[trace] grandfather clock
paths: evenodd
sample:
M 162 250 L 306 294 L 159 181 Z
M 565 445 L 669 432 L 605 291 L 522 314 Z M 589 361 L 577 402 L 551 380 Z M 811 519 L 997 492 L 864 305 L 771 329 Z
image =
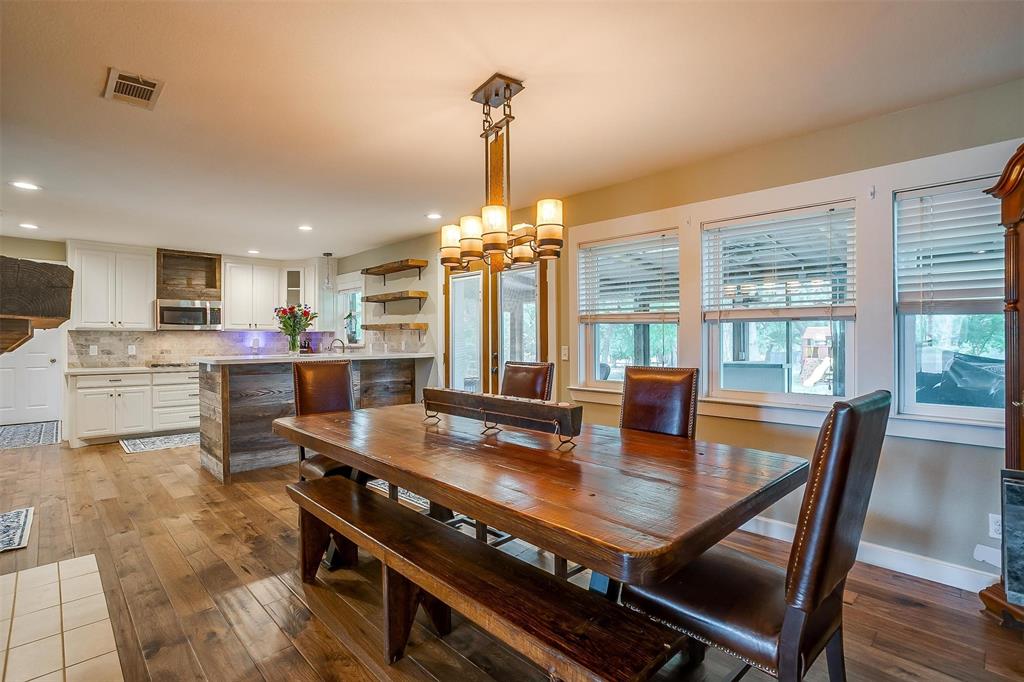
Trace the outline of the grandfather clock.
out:
M 1006 370 L 1005 389 L 1006 394 L 1005 417 L 1005 468 L 1000 476 L 1003 524 L 1002 581 L 982 591 L 980 597 L 987 610 L 1009 627 L 1024 628 L 1024 474 L 1021 457 L 1022 431 L 1024 427 L 1024 376 L 1022 372 L 1022 340 L 1024 336 L 1024 317 L 1021 310 L 1021 294 L 1024 276 L 1024 201 L 1024 144 L 1011 157 L 997 183 L 986 192 L 1001 201 L 1001 223 L 1005 229 L 1005 326 Z

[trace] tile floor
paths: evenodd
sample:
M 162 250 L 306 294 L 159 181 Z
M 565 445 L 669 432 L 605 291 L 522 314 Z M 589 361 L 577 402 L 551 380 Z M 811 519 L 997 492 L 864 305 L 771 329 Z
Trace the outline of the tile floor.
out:
M 0 668 L 3 682 L 124 682 L 103 589 L 95 557 L 88 555 L 0 576 Z

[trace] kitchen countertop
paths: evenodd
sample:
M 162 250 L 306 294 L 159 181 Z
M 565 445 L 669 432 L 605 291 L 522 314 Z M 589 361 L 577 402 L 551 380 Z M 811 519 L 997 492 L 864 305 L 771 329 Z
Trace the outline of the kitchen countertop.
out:
M 148 373 L 189 372 L 198 372 L 198 366 L 194 365 L 190 367 L 154 367 L 138 366 L 134 367 L 122 366 L 112 367 L 68 368 L 65 372 L 65 376 L 78 376 L 104 374 L 125 374 Z
M 203 365 L 250 364 L 287 363 L 323 360 L 349 360 L 353 361 L 376 360 L 434 358 L 436 354 L 428 352 L 400 352 L 378 353 L 350 352 L 346 353 L 315 353 L 296 355 L 281 354 L 216 356 L 196 357 L 197 362 Z

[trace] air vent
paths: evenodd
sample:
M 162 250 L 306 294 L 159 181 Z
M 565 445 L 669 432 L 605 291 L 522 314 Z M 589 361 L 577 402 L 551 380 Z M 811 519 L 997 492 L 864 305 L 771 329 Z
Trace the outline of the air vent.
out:
M 148 109 L 153 109 L 163 87 L 163 82 L 154 80 L 138 75 L 120 71 L 111 66 L 104 94 L 105 98 L 119 101 Z

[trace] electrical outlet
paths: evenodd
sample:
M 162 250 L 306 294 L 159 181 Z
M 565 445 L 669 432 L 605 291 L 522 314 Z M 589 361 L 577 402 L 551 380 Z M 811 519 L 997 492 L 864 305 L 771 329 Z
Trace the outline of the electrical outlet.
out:
M 136 345 L 132 344 L 128 344 L 127 348 L 127 352 L 128 356 L 132 357 L 136 356 Z
M 98 346 L 96 345 L 89 345 L 89 355 L 92 356 L 97 356 L 98 354 Z
M 990 538 L 995 539 L 1001 539 L 1002 535 L 1002 524 L 1001 515 L 997 514 L 989 514 L 989 519 L 988 523 L 989 527 L 988 533 Z
M 561 360 L 565 361 L 569 360 L 569 347 L 564 345 L 560 349 L 560 354 Z

